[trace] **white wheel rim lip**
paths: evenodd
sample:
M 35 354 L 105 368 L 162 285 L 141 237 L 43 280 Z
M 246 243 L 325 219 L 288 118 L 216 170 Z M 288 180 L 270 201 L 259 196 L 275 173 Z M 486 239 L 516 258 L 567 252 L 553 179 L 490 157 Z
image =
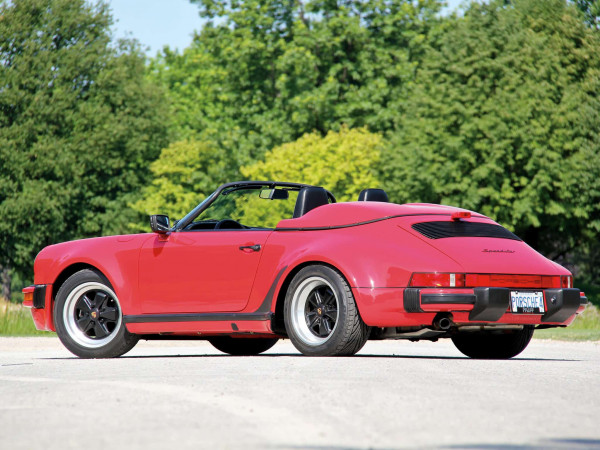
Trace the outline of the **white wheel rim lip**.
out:
M 122 320 L 122 314 L 120 304 L 116 295 L 113 290 L 101 283 L 95 282 L 88 282 L 79 285 L 68 294 L 63 311 L 63 323 L 65 324 L 66 330 L 70 338 L 80 345 L 87 348 L 99 348 L 104 346 L 111 342 L 116 336 L 121 326 Z M 75 319 L 75 307 L 80 297 L 87 292 L 94 290 L 100 290 L 105 292 L 111 296 L 117 304 L 118 314 L 117 324 L 113 331 L 107 336 L 101 339 L 95 339 L 91 338 L 81 331 Z
M 315 346 L 321 345 L 331 339 L 337 328 L 339 320 L 339 314 L 340 304 L 335 290 L 331 284 L 323 278 L 315 276 L 303 280 L 294 292 L 291 307 L 292 312 L 291 317 L 294 330 L 301 341 L 306 345 Z M 327 337 L 321 337 L 317 336 L 311 331 L 306 323 L 305 314 L 306 303 L 311 292 L 316 288 L 321 286 L 327 286 L 332 290 L 337 306 L 337 310 L 336 321 L 332 330 Z

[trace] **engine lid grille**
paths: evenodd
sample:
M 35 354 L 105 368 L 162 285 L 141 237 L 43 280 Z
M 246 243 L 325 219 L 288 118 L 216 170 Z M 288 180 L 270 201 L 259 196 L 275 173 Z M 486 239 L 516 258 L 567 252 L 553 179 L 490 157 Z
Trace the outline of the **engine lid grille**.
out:
M 519 237 L 502 226 L 493 224 L 476 222 L 454 221 L 433 221 L 429 222 L 422 222 L 413 224 L 412 228 L 424 236 L 430 239 L 437 239 L 461 237 L 483 237 L 507 239 L 522 241 Z

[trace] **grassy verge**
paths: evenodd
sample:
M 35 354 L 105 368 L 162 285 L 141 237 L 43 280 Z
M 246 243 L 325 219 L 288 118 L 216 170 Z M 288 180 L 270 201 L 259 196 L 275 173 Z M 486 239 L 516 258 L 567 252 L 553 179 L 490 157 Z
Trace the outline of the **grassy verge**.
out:
M 21 305 L 9 302 L 4 299 L 0 298 L 0 336 L 46 336 L 51 335 L 47 332 L 36 330 L 29 310 Z
M 534 338 L 542 339 L 569 340 L 581 341 L 586 340 L 600 340 L 600 309 L 594 305 L 589 305 L 583 313 L 576 317 L 573 323 L 566 328 L 556 328 L 537 330 L 535 331 Z

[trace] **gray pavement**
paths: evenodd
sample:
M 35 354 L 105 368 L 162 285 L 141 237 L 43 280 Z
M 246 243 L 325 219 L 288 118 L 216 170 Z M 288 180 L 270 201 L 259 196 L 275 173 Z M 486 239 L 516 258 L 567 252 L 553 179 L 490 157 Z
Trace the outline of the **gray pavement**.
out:
M 223 355 L 204 342 L 142 342 L 125 357 L 111 360 L 80 360 L 68 353 L 55 338 L 0 338 L 0 449 L 50 449 L 279 448 L 337 449 L 346 448 L 428 448 L 569 449 L 600 448 L 600 344 L 534 340 L 521 356 L 509 361 L 478 361 L 465 358 L 448 341 L 411 343 L 402 341 L 369 342 L 355 358 L 308 358 L 299 355 L 288 341 L 280 342 L 262 357 L 232 357 Z

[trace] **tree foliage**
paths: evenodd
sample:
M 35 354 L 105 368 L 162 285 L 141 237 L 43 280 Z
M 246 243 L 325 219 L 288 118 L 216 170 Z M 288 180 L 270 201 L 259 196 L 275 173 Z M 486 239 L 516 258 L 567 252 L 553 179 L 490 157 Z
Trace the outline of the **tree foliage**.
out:
M 600 0 L 574 0 L 574 3 L 583 14 L 586 22 L 590 27 L 600 30 Z
M 242 168 L 242 174 L 249 179 L 266 180 L 282 180 L 322 186 L 334 193 L 339 201 L 355 201 L 363 188 L 377 187 L 381 184 L 376 177 L 374 169 L 378 164 L 382 150 L 385 144 L 381 134 L 372 133 L 363 128 L 350 130 L 343 126 L 339 132 L 330 131 L 324 138 L 317 133 L 306 134 L 296 141 L 278 146 L 265 154 L 264 160 Z
M 214 142 L 233 156 L 238 168 L 260 158 L 265 151 L 313 131 L 324 134 L 345 124 L 352 128 L 366 126 L 374 132 L 393 128 L 401 116 L 403 93 L 414 74 L 425 37 L 439 7 L 437 1 L 379 0 L 370 2 L 348 1 L 323 1 L 297 2 L 276 0 L 226 1 L 198 1 L 200 16 L 209 21 L 196 36 L 191 46 L 179 54 L 167 51 L 151 65 L 151 76 L 167 87 L 173 106 L 173 126 L 181 138 L 200 133 L 201 139 Z
M 22 0 L 0 2 L 0 218 L 0 265 L 29 275 L 35 254 L 45 245 L 74 238 L 121 232 L 133 218 L 126 204 L 147 176 L 147 162 L 155 158 L 165 142 L 166 129 L 161 90 L 144 79 L 144 58 L 133 43 L 123 42 L 113 46 L 109 30 L 112 21 L 104 4 L 91 6 L 82 0 Z
M 414 87 L 408 99 L 402 127 L 394 138 L 394 151 L 385 154 L 383 176 L 395 201 L 423 201 L 456 205 L 483 212 L 513 229 L 529 243 L 554 259 L 575 248 L 592 244 L 600 231 L 600 45 L 599 35 L 584 25 L 573 7 L 560 0 L 545 1 L 520 0 L 508 5 L 503 1 L 471 5 L 463 18 L 452 18 L 431 36 L 431 46 L 424 58 Z
M 133 208 L 146 215 L 157 214 L 166 214 L 172 217 L 181 218 L 211 193 L 215 190 L 217 186 L 231 180 L 225 176 L 228 171 L 226 158 L 212 144 L 192 139 L 176 142 L 163 149 L 158 159 L 151 164 L 150 169 L 152 176 L 152 182 L 142 190 L 141 199 L 134 203 Z

